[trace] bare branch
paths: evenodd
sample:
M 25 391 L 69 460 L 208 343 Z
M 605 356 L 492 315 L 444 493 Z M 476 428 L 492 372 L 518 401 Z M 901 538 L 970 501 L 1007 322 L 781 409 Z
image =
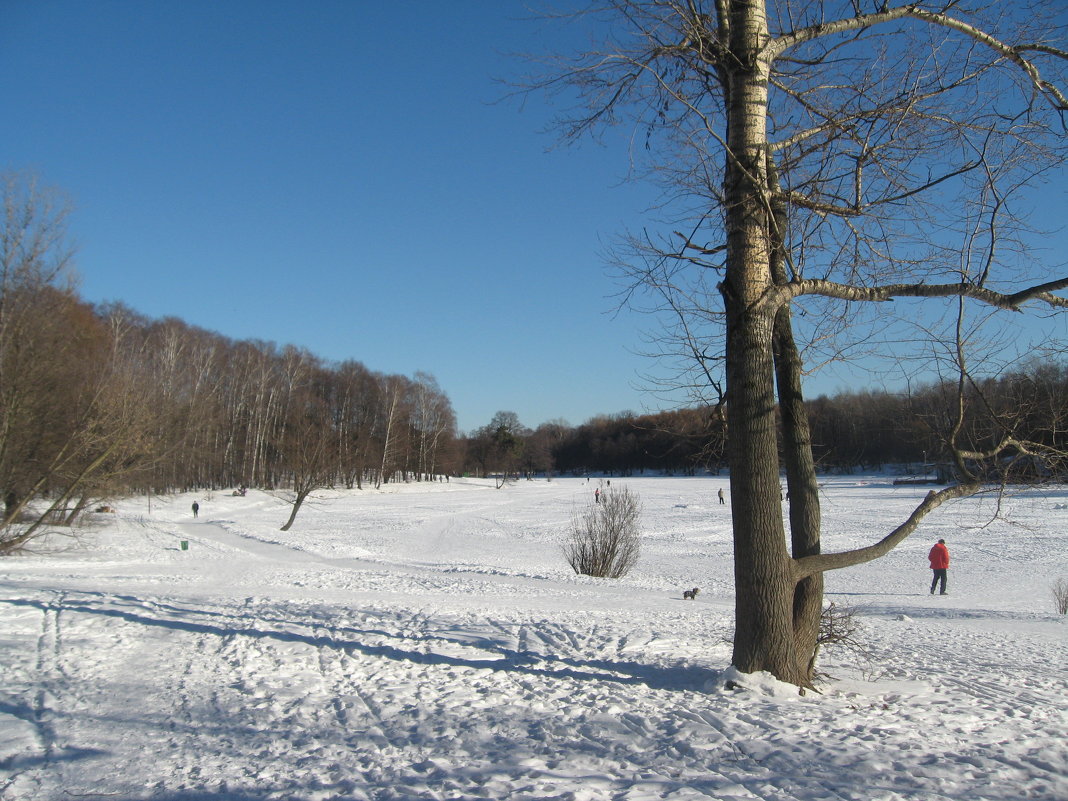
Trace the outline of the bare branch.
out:
M 819 213 L 847 217 L 854 217 L 862 214 L 863 210 L 855 206 L 843 206 L 817 201 L 798 192 L 784 192 L 776 197 L 794 206 L 807 209 Z
M 977 27 L 943 13 L 934 13 L 912 6 L 908 6 L 908 16 L 960 32 L 995 51 L 1021 68 L 1027 75 L 1036 90 L 1046 98 L 1054 108 L 1063 111 L 1068 110 L 1068 99 L 1060 88 L 1042 79 L 1040 72 L 1033 62 L 1023 57 L 1022 52 L 1039 52 L 1059 58 L 1068 60 L 1068 52 L 1055 48 L 1033 44 L 1013 46 L 1007 44 Z
M 768 295 L 768 302 L 778 304 L 805 295 L 816 295 L 848 301 L 865 302 L 884 302 L 899 297 L 934 298 L 967 297 L 997 308 L 1014 311 L 1021 311 L 1020 307 L 1030 301 L 1037 300 L 1055 308 L 1068 309 L 1068 299 L 1052 293 L 1068 286 L 1068 277 L 1034 286 L 1009 294 L 999 292 L 971 283 L 964 282 L 952 284 L 898 284 L 870 287 L 856 286 L 818 279 L 805 279 L 774 288 Z
M 872 561 L 888 553 L 917 529 L 922 521 L 933 511 L 948 501 L 973 495 L 980 491 L 981 485 L 975 483 L 952 486 L 937 492 L 932 489 L 905 522 L 896 528 L 880 541 L 872 545 L 844 552 L 812 555 L 793 560 L 792 573 L 794 580 L 798 581 L 821 572 L 849 567 Z
M 991 49 L 1023 70 L 1034 87 L 1056 109 L 1062 111 L 1068 110 L 1068 99 L 1060 88 L 1042 78 L 1039 69 L 1032 61 L 1024 57 L 1022 53 L 1035 52 L 1068 60 L 1068 52 L 1050 46 L 1032 43 L 1017 45 L 1009 45 L 978 27 L 944 13 L 928 11 L 913 3 L 906 5 L 807 27 L 769 40 L 765 48 L 767 57 L 774 59 L 790 48 L 820 38 L 861 30 L 893 21 L 911 18 L 956 31 Z

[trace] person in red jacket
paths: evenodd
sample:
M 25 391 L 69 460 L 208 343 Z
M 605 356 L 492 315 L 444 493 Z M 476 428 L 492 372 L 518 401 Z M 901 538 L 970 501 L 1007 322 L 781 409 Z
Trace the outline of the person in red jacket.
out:
M 930 590 L 930 594 L 934 594 L 936 585 L 940 584 L 940 594 L 946 594 L 947 575 L 950 559 L 948 548 L 946 547 L 944 539 L 940 539 L 932 548 L 929 553 L 930 566 L 933 571 L 933 578 Z

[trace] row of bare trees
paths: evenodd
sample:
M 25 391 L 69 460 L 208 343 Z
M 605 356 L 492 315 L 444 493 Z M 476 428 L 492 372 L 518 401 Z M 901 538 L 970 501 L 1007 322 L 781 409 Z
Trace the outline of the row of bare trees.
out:
M 397 478 L 423 480 L 455 469 L 455 417 L 449 400 L 431 375 L 382 375 L 353 360 L 332 366 L 303 349 L 262 342 L 234 341 L 174 319 L 152 321 L 120 305 L 97 309 L 79 299 L 71 280 L 69 251 L 65 250 L 67 210 L 56 194 L 24 176 L 10 175 L 0 181 L 4 217 L 0 226 L 0 484 L 4 505 L 0 526 L 0 554 L 23 547 L 52 523 L 69 523 L 86 508 L 118 493 L 249 486 L 295 491 L 294 515 L 307 494 L 317 487 L 378 485 Z
M 955 450 L 964 450 L 974 455 L 987 454 L 986 458 L 970 458 L 968 463 L 978 476 L 991 480 L 1023 481 L 1068 479 L 1068 363 L 1036 361 L 1000 376 L 989 376 L 960 386 L 955 382 L 945 381 L 922 386 L 907 394 L 865 390 L 815 398 L 808 406 L 815 458 L 821 469 L 845 472 L 903 463 L 953 466 Z M 1006 438 L 1033 445 L 1004 453 L 995 447 Z
M 354 360 L 331 365 L 304 349 L 264 342 L 234 341 L 172 319 L 149 321 L 121 307 L 104 310 L 114 329 L 121 332 L 122 357 L 141 372 L 155 411 L 155 434 L 165 456 L 142 473 L 143 489 L 159 491 L 225 486 L 298 487 L 310 483 L 357 488 L 370 481 L 377 486 L 396 478 L 424 480 L 453 466 L 447 462 L 455 434 L 455 417 L 449 400 L 431 375 L 420 373 L 413 378 L 375 373 Z
M 596 416 L 576 428 L 562 420 L 549 421 L 533 429 L 524 426 L 514 412 L 500 410 L 487 425 L 474 430 L 461 440 L 464 473 L 479 476 L 535 475 L 603 473 L 629 474 L 651 471 L 673 474 L 691 474 L 704 467 L 721 465 L 723 458 L 723 420 L 717 410 L 704 407 L 637 415 L 631 412 Z
M 1039 480 L 1068 478 L 1068 465 L 1060 454 L 1068 453 L 1068 362 L 1037 360 L 1001 375 L 986 377 L 968 385 L 964 392 L 963 424 L 958 431 L 959 387 L 953 382 L 932 382 L 896 392 L 869 389 L 819 396 L 808 404 L 815 463 L 820 471 L 846 473 L 895 465 L 941 467 L 946 474 L 952 473 L 952 437 L 973 453 L 987 452 L 1005 435 L 1046 447 L 1042 461 L 1018 450 L 1010 460 L 991 458 L 976 466 L 987 479 Z M 681 475 L 727 468 L 727 430 L 721 409 L 714 405 L 639 415 L 632 412 L 597 416 L 576 427 L 558 420 L 529 430 L 513 412 L 498 412 L 491 422 L 462 439 L 464 471 L 477 475 L 518 474 L 639 474 L 648 472 Z
M 725 465 L 725 428 L 719 411 L 711 406 L 641 415 L 626 412 L 615 415 L 598 416 L 573 429 L 569 429 L 555 444 L 552 454 L 555 469 L 564 473 L 581 473 L 588 472 L 627 475 L 649 471 L 667 474 L 687 475 L 706 469 L 718 470 Z

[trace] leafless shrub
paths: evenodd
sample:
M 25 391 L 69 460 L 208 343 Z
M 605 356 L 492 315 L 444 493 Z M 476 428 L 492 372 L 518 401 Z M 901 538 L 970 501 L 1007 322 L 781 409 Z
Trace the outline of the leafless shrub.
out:
M 641 509 L 639 497 L 627 488 L 607 488 L 599 494 L 599 502 L 590 504 L 581 514 L 574 517 L 569 535 L 564 547 L 565 558 L 577 574 L 606 578 L 619 578 L 626 575 L 637 561 L 640 550 L 640 519 Z
M 1068 580 L 1062 578 L 1058 580 L 1051 585 L 1051 592 L 1053 596 L 1058 613 L 1063 615 L 1068 614 Z
M 810 672 L 816 682 L 831 680 L 830 675 L 815 668 L 818 655 L 822 647 L 842 648 L 850 652 L 854 656 L 869 660 L 871 655 L 859 636 L 861 629 L 857 616 L 858 610 L 854 607 L 843 607 L 829 602 L 822 611 L 816 646 L 813 652 Z

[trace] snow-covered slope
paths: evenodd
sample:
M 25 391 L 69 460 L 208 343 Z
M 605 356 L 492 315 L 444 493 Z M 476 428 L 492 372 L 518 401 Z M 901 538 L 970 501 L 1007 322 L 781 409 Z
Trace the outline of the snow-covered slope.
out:
M 317 494 L 285 534 L 286 504 L 270 494 L 202 494 L 126 501 L 75 540 L 53 540 L 48 552 L 0 560 L 0 799 L 371 799 L 763 799 L 767 801 L 904 801 L 1068 799 L 1068 623 L 1055 613 L 1049 585 L 1068 576 L 1068 491 L 1026 491 L 998 503 L 994 497 L 966 500 L 939 511 L 919 533 L 882 561 L 827 576 L 828 601 L 858 609 L 866 654 L 827 651 L 820 666 L 834 677 L 821 694 L 802 697 L 766 676 L 738 677 L 729 670 L 732 602 L 729 508 L 715 499 L 726 478 L 615 479 L 641 496 L 645 532 L 642 557 L 633 574 L 617 582 L 574 576 L 559 547 L 571 514 L 591 499 L 596 480 L 523 481 L 502 490 L 471 480 Z M 876 477 L 825 481 L 826 551 L 871 541 L 899 523 L 924 492 Z M 926 550 L 943 536 L 952 553 L 948 597 L 930 596 Z M 682 601 L 682 589 L 701 587 L 697 601 Z

